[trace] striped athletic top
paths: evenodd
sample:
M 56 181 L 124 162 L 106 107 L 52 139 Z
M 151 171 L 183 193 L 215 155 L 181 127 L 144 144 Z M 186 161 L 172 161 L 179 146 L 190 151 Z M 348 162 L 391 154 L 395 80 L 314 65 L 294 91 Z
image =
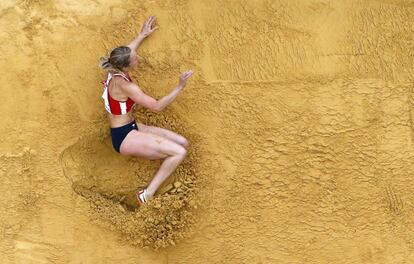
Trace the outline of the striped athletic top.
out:
M 132 81 L 129 75 L 125 75 L 121 73 L 111 74 L 113 73 L 108 72 L 107 80 L 103 82 L 104 86 L 104 92 L 103 90 L 102 98 L 104 99 L 104 103 L 106 111 L 114 115 L 122 115 L 127 113 L 130 112 L 135 103 L 132 99 L 128 97 L 127 101 L 119 101 L 111 97 L 109 93 L 109 86 L 111 79 L 112 81 L 113 76 L 121 76 L 126 80 L 130 82 Z

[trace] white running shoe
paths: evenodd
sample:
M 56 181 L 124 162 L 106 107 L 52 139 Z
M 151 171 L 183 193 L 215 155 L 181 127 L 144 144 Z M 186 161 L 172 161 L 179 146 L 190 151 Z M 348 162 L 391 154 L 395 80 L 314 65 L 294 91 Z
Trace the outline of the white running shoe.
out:
M 147 193 L 146 189 L 145 189 L 138 191 L 136 194 L 138 200 L 141 205 L 147 202 Z

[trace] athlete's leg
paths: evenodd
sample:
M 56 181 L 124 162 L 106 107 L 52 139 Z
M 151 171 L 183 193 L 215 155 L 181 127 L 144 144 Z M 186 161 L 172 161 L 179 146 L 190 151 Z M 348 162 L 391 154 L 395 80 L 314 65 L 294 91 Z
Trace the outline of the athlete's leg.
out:
M 168 139 L 153 134 L 135 130 L 132 130 L 127 136 L 121 144 L 120 151 L 122 155 L 129 155 L 151 159 L 164 159 L 159 169 L 154 176 L 147 188 L 147 198 L 152 197 L 160 186 L 176 168 L 182 161 L 187 154 L 187 150 L 182 146 Z
M 148 198 L 152 197 L 160 186 L 170 175 L 182 161 L 186 155 L 186 151 L 183 147 L 182 153 L 172 156 L 165 158 L 156 174 L 154 176 L 147 188 Z
M 140 131 L 147 132 L 164 137 L 173 141 L 181 145 L 185 148 L 188 149 L 189 144 L 188 140 L 184 137 L 170 130 L 163 128 L 152 126 L 145 125 L 141 123 L 138 123 L 138 128 Z

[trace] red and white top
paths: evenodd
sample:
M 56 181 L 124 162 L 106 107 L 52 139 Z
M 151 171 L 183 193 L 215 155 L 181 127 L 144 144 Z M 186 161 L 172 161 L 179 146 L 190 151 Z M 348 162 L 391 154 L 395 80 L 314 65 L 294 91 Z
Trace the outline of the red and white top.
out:
M 127 99 L 127 101 L 119 101 L 111 97 L 109 93 L 109 86 L 111 79 L 112 81 L 113 76 L 121 76 L 126 80 L 130 82 L 132 81 L 129 75 L 125 75 L 120 73 L 113 74 L 109 72 L 106 81 L 103 82 L 104 86 L 104 90 L 102 96 L 104 100 L 105 107 L 106 111 L 114 115 L 122 115 L 128 113 L 132 108 L 135 104 L 135 102 L 130 98 Z

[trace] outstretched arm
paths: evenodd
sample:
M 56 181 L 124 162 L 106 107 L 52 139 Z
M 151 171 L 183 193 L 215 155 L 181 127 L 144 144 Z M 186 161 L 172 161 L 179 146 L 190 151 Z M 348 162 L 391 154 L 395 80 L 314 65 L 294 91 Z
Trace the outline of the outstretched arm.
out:
M 191 70 L 185 72 L 181 74 L 179 79 L 179 83 L 171 92 L 160 99 L 158 101 L 150 96 L 146 95 L 135 83 L 129 82 L 124 81 L 121 86 L 126 95 L 131 98 L 134 102 L 151 110 L 155 112 L 160 112 L 164 110 L 168 105 L 172 103 L 185 86 L 186 86 L 187 80 L 193 73 Z
M 140 45 L 144 39 L 160 27 L 153 27 L 153 23 L 155 22 L 155 16 L 150 16 L 144 23 L 142 27 L 141 31 L 137 37 L 127 46 L 131 48 L 131 50 L 136 50 Z

